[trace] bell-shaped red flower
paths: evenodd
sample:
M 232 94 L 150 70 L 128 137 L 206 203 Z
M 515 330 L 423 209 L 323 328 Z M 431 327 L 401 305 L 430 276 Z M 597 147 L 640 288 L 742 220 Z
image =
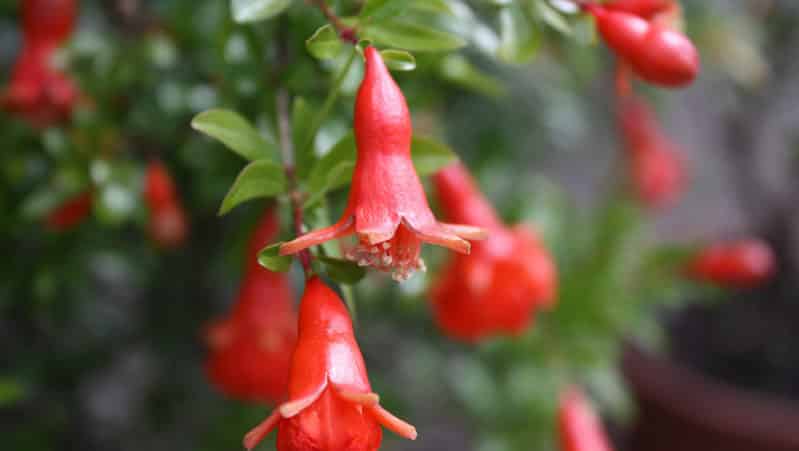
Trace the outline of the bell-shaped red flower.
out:
M 612 451 L 601 424 L 593 408 L 578 387 L 572 387 L 564 391 L 561 395 L 558 413 L 558 426 L 560 451 Z
M 639 16 L 625 12 L 608 10 L 602 5 L 588 4 L 583 7 L 595 17 L 599 33 L 610 48 L 628 63 L 637 76 L 648 82 L 668 87 L 678 87 L 688 84 L 696 78 L 700 66 L 698 53 L 692 42 L 683 34 L 666 26 L 658 21 L 650 22 Z
M 263 422 L 248 433 L 243 440 L 245 448 L 252 449 L 277 426 L 277 451 L 373 451 L 378 449 L 382 439 L 381 425 L 408 439 L 416 439 L 416 429 L 380 407 L 378 395 L 372 392 L 362 355 L 354 336 L 350 317 L 340 298 L 317 277 L 312 277 L 307 283 L 300 307 L 298 342 L 293 355 L 289 380 L 289 401 L 280 406 Z
M 425 242 L 444 246 L 462 253 L 469 253 L 470 245 L 464 238 L 473 239 L 482 238 L 482 231 L 473 227 L 439 223 L 430 209 L 421 183 L 413 165 L 410 152 L 412 132 L 411 121 L 405 98 L 386 67 L 378 51 L 370 46 L 365 49 L 366 66 L 365 74 L 356 99 L 354 126 L 357 148 L 357 159 L 346 209 L 341 219 L 334 225 L 309 233 L 282 245 L 280 251 L 284 255 L 292 254 L 326 241 L 354 234 L 359 242 L 345 256 L 363 266 L 371 266 L 384 271 L 392 272 L 395 279 L 404 281 L 416 270 L 424 270 L 424 264 L 420 257 L 421 243 Z
M 643 101 L 632 96 L 621 99 L 620 110 L 620 127 L 628 156 L 630 176 L 639 199 L 646 205 L 653 208 L 663 207 L 674 203 L 684 191 L 686 181 L 685 170 L 678 148 L 661 130 L 654 115 Z
M 46 215 L 45 223 L 48 228 L 55 231 L 65 231 L 74 227 L 84 220 L 90 214 L 93 203 L 93 197 L 92 192 L 88 190 L 69 199 L 50 212 Z
M 674 0 L 613 0 L 609 2 L 601 3 L 603 7 L 609 10 L 625 12 L 648 19 L 674 6 Z
M 188 224 L 187 217 L 179 198 L 172 178 L 164 164 L 158 160 L 152 160 L 146 170 L 144 196 L 150 212 L 148 227 L 148 231 L 151 238 L 158 245 L 165 248 L 174 248 L 182 245 L 188 235 Z
M 434 177 L 435 186 L 447 219 L 481 227 L 488 231 L 488 238 L 473 245 L 471 255 L 458 255 L 445 267 L 430 293 L 435 321 L 449 336 L 471 342 L 497 334 L 518 334 L 524 331 L 532 320 L 534 309 L 551 307 L 556 298 L 557 271 L 552 259 L 533 230 L 524 226 L 508 227 L 503 224 L 490 204 L 476 186 L 465 167 L 459 163 L 439 171 Z
M 73 29 L 77 10 L 75 0 L 24 0 L 22 7 L 22 16 L 24 39 L 24 46 L 12 72 L 10 84 L 0 95 L 0 105 L 6 110 L 26 118 L 32 125 L 42 127 L 68 119 L 79 96 L 77 88 L 72 81 L 52 66 L 51 61 L 54 51 L 67 40 Z
M 749 288 L 759 285 L 772 277 L 776 269 L 776 259 L 772 250 L 768 243 L 759 239 L 744 239 L 738 241 L 719 243 L 701 249 L 690 261 L 687 267 L 688 275 L 696 280 L 713 283 L 722 286 L 740 288 Z
M 293 308 L 290 282 L 286 274 L 269 271 L 258 264 L 257 253 L 277 236 L 279 225 L 274 211 L 271 207 L 265 213 L 257 226 L 248 246 L 245 275 L 233 309 L 227 318 L 215 322 L 207 331 L 206 340 L 211 353 L 206 364 L 206 370 L 210 379 L 222 392 L 231 397 L 249 401 L 275 403 L 285 400 L 287 395 L 290 360 L 296 341 L 296 315 Z

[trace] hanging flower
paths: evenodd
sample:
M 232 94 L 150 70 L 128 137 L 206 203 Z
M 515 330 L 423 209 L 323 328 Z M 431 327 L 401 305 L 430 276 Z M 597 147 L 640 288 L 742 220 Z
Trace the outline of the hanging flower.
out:
M 708 282 L 723 286 L 739 288 L 750 288 L 763 283 L 772 277 L 776 269 L 776 259 L 770 246 L 765 241 L 758 239 L 745 239 L 737 241 L 713 244 L 700 250 L 690 261 L 687 268 L 688 275 L 696 280 Z
M 397 418 L 380 406 L 378 395 L 372 392 L 361 353 L 353 334 L 352 324 L 346 308 L 336 294 L 317 277 L 312 277 L 307 283 L 300 307 L 298 342 L 293 355 L 289 380 L 289 400 L 274 410 L 270 416 L 244 437 L 244 447 L 252 450 L 273 428 L 278 428 L 277 451 L 373 451 L 378 449 L 382 439 L 381 425 L 408 439 L 415 439 L 417 434 L 414 427 Z
M 359 242 L 345 256 L 363 266 L 371 266 L 383 271 L 391 272 L 397 281 L 407 280 L 416 270 L 424 270 L 425 266 L 420 256 L 421 244 L 425 242 L 443 246 L 462 253 L 469 253 L 470 245 L 465 239 L 482 238 L 482 231 L 473 227 L 440 223 L 436 219 L 430 209 L 421 183 L 411 160 L 410 148 L 412 131 L 410 115 L 403 94 L 391 76 L 378 51 L 370 46 L 365 49 L 366 65 L 365 74 L 356 99 L 354 127 L 358 154 L 347 206 L 341 219 L 334 225 L 309 233 L 282 245 L 280 251 L 284 255 L 292 254 L 326 241 L 354 234 Z
M 601 424 L 589 401 L 585 397 L 579 388 L 571 387 L 561 394 L 558 416 L 559 442 L 561 451 L 612 451 Z
M 488 239 L 474 244 L 471 255 L 457 255 L 445 268 L 430 293 L 435 319 L 439 326 L 452 337 L 468 341 L 474 341 L 497 334 L 519 334 L 529 326 L 535 309 L 551 307 L 556 298 L 557 271 L 550 256 L 534 232 L 526 226 L 507 227 L 503 224 L 490 204 L 475 185 L 466 168 L 458 163 L 438 172 L 434 177 L 435 186 L 447 219 L 481 227 L 488 231 Z
M 647 206 L 654 208 L 667 206 L 677 201 L 685 188 L 685 169 L 678 149 L 661 130 L 654 115 L 643 101 L 630 95 L 620 100 L 620 126 L 628 157 L 630 176 L 639 198 Z
M 211 352 L 206 367 L 209 378 L 218 388 L 230 397 L 251 401 L 276 403 L 286 399 L 291 352 L 296 342 L 296 315 L 293 308 L 290 283 L 287 275 L 270 271 L 260 266 L 257 261 L 257 253 L 272 241 L 278 233 L 279 227 L 274 210 L 270 207 L 264 214 L 251 238 L 247 251 L 246 272 L 235 304 L 229 316 L 213 324 L 207 331 L 206 340 Z
M 608 46 L 631 67 L 640 78 L 651 83 L 667 87 L 676 87 L 683 86 L 693 81 L 698 74 L 700 65 L 698 52 L 691 41 L 683 34 L 665 25 L 665 21 L 657 20 L 649 21 L 634 14 L 607 9 L 604 5 L 586 4 L 583 8 L 595 17 L 599 33 Z
M 69 199 L 53 210 L 46 216 L 45 223 L 48 228 L 55 231 L 65 231 L 74 227 L 80 223 L 90 214 L 93 203 L 93 196 L 91 191 L 87 190 Z
M 68 119 L 79 96 L 77 88 L 73 82 L 51 64 L 53 53 L 68 39 L 72 32 L 77 12 L 77 6 L 75 0 L 24 0 L 22 7 L 23 36 L 24 46 L 13 69 L 9 86 L 0 95 L 0 106 L 6 110 L 24 117 L 34 126 L 43 127 Z
M 147 166 L 144 195 L 150 212 L 148 227 L 148 231 L 152 240 L 160 246 L 166 248 L 174 248 L 180 246 L 186 239 L 188 232 L 187 217 L 179 198 L 172 178 L 164 164 L 158 160 L 154 160 Z
M 611 0 L 613 1 L 603 3 L 602 6 L 609 10 L 625 12 L 649 19 L 658 14 L 674 6 L 674 0 Z

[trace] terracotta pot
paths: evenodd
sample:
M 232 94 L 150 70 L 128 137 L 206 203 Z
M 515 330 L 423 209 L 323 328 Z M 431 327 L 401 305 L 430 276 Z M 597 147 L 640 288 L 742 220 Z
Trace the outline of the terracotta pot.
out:
M 799 451 L 799 403 L 793 403 L 740 389 L 711 379 L 693 370 L 647 352 L 633 345 L 627 345 L 622 360 L 623 373 L 636 398 L 639 413 L 631 438 L 631 451 Z

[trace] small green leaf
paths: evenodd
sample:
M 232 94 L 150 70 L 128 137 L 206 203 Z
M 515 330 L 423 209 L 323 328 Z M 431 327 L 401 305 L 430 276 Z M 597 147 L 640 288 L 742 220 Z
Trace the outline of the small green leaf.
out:
M 366 274 L 365 268 L 359 266 L 353 262 L 347 260 L 323 256 L 316 257 L 323 264 L 325 271 L 330 278 L 335 281 L 344 284 L 355 284 L 361 280 Z
M 366 37 L 383 44 L 411 51 L 447 51 L 457 49 L 467 45 L 461 38 L 452 34 L 414 23 L 398 21 L 392 19 L 370 25 L 363 30 L 362 34 Z
M 540 45 L 540 38 L 538 30 L 519 7 L 515 6 L 510 6 L 501 10 L 499 14 L 501 42 L 498 52 L 498 56 L 504 61 L 517 64 L 521 64 L 529 62 L 536 54 Z
M 231 0 L 231 8 L 234 21 L 238 23 L 246 23 L 259 21 L 273 17 L 281 13 L 291 5 L 292 0 Z
M 314 111 L 307 101 L 302 97 L 296 97 L 292 106 L 292 115 L 293 137 L 295 147 L 297 176 L 303 181 L 315 161 L 313 136 L 312 136 L 315 117 Z
M 399 71 L 411 71 L 415 69 L 416 65 L 416 61 L 413 55 L 407 51 L 388 49 L 380 52 L 387 66 L 391 69 Z
M 457 54 L 450 54 L 441 61 L 440 70 L 442 77 L 463 87 L 488 96 L 497 97 L 504 95 L 506 92 L 505 88 L 500 81 L 482 72 L 471 64 L 464 56 Z
M 355 161 L 345 160 L 337 163 L 327 171 L 323 173 L 312 174 L 309 186 L 309 191 L 311 194 L 305 202 L 306 207 L 314 205 L 328 192 L 336 188 L 346 185 L 352 177 L 355 165 Z
M 335 57 L 340 51 L 342 47 L 342 43 L 336 31 L 329 23 L 317 29 L 311 37 L 306 40 L 306 47 L 311 55 L 320 60 L 331 59 Z
M 266 158 L 276 158 L 277 150 L 274 145 L 261 137 L 249 121 L 234 111 L 222 109 L 213 109 L 198 114 L 192 119 L 191 126 L 195 129 L 221 142 L 227 147 L 239 155 L 250 161 Z
M 15 403 L 25 397 L 27 393 L 24 387 L 16 380 L 6 378 L 2 378 L 0 381 L 0 407 L 9 405 Z
M 369 18 L 367 17 L 377 18 L 387 16 L 399 12 L 406 0 L 366 0 L 366 1 L 359 15 L 360 18 Z
M 417 137 L 415 136 L 412 141 L 412 156 L 414 165 L 419 176 L 423 176 L 430 175 L 447 166 L 457 161 L 457 157 L 453 150 L 439 141 L 428 137 Z
M 280 166 L 267 160 L 258 160 L 249 164 L 240 172 L 223 201 L 219 213 L 220 215 L 224 215 L 236 206 L 246 201 L 257 198 L 274 196 L 284 193 L 286 189 L 286 183 L 284 171 Z
M 569 23 L 563 16 L 547 3 L 542 1 L 535 2 L 535 12 L 538 17 L 551 27 L 564 34 L 570 35 L 572 31 Z
M 280 242 L 279 243 L 275 243 L 268 246 L 259 251 L 258 256 L 258 261 L 260 265 L 272 271 L 279 272 L 286 272 L 290 268 L 292 261 L 292 256 L 283 256 L 279 254 L 279 248 L 284 243 Z

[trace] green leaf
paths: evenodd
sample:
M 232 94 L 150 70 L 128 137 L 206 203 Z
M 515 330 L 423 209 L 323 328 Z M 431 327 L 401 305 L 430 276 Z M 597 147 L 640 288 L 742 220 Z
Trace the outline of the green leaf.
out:
M 411 71 L 415 69 L 416 65 L 416 61 L 413 55 L 407 51 L 388 49 L 380 52 L 387 66 L 391 69 L 399 71 Z
M 306 40 L 306 47 L 311 55 L 320 60 L 331 59 L 335 57 L 340 51 L 342 47 L 342 43 L 337 33 L 331 24 L 326 24 L 318 29 L 311 37 Z
M 2 378 L 0 381 L 0 407 L 9 405 L 15 403 L 25 397 L 27 393 L 24 387 L 16 380 L 6 378 Z
M 259 21 L 273 17 L 281 13 L 291 5 L 292 0 L 231 0 L 231 8 L 234 21 L 238 23 L 247 23 Z
M 328 192 L 347 185 L 351 181 L 357 153 L 354 136 L 351 132 L 345 136 L 322 158 L 315 164 L 309 176 L 309 191 L 310 195 L 306 203 L 306 207 L 312 205 Z M 412 140 L 411 152 L 414 165 L 419 176 L 429 175 L 456 161 L 458 157 L 448 146 L 431 138 L 414 136 Z
M 370 17 L 377 18 L 377 17 L 390 15 L 398 12 L 406 1 L 407 0 L 366 0 L 366 1 L 359 15 L 360 18 L 366 18 Z
M 240 172 L 223 201 L 219 213 L 220 215 L 224 215 L 236 206 L 251 199 L 274 196 L 284 193 L 286 189 L 286 183 L 284 171 L 280 166 L 267 160 L 258 160 L 249 164 Z
M 258 256 L 258 261 L 260 265 L 272 271 L 279 272 L 285 272 L 289 270 L 292 262 L 292 256 L 283 256 L 279 254 L 279 248 L 284 243 L 280 242 L 279 243 L 275 243 L 268 246 L 259 251 Z
M 277 150 L 275 146 L 261 137 L 249 121 L 234 111 L 222 109 L 213 109 L 197 114 L 190 123 L 193 128 L 221 142 L 227 147 L 239 155 L 250 161 L 266 158 L 276 158 Z
M 570 35 L 572 31 L 571 27 L 567 20 L 558 12 L 547 3 L 542 1 L 535 2 L 535 12 L 538 17 L 551 27 L 564 34 Z
M 439 70 L 442 77 L 463 87 L 488 96 L 497 97 L 504 95 L 506 92 L 505 88 L 500 81 L 482 72 L 471 64 L 464 56 L 457 54 L 451 54 L 444 58 L 441 62 Z
M 520 8 L 516 6 L 510 6 L 501 10 L 499 14 L 500 26 L 501 43 L 498 51 L 498 55 L 502 60 L 510 63 L 521 64 L 529 62 L 536 54 L 540 45 L 540 37 L 538 31 Z
M 355 284 L 361 280 L 366 274 L 365 268 L 359 266 L 353 262 L 347 260 L 323 256 L 319 256 L 317 259 L 324 267 L 325 271 L 330 278 L 335 281 L 344 284 Z
M 404 10 L 411 9 L 422 11 L 447 14 L 452 13 L 452 9 L 446 0 L 367 0 L 358 17 L 362 19 L 368 18 L 374 21 L 379 21 L 385 18 L 394 17 L 404 12 Z
M 296 97 L 292 106 L 292 117 L 293 135 L 296 157 L 296 164 L 297 174 L 302 181 L 305 178 L 313 164 L 315 158 L 314 153 L 313 130 L 315 118 L 314 111 L 307 101 L 302 97 Z M 309 144 L 306 146 L 302 144 Z
M 446 51 L 458 49 L 466 45 L 465 41 L 455 35 L 414 23 L 400 21 L 392 19 L 370 25 L 364 29 L 362 33 L 365 37 L 386 45 L 412 51 Z

